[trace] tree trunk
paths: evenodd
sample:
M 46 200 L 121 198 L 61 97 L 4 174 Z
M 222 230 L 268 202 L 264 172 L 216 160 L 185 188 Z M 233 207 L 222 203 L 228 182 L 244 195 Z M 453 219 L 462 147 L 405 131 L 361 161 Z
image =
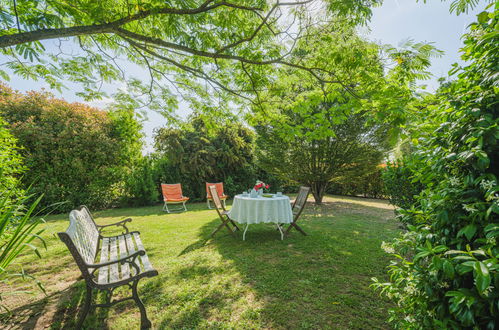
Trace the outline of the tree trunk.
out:
M 311 185 L 311 191 L 315 201 L 315 204 L 319 205 L 322 204 L 322 200 L 327 187 L 327 183 L 323 182 L 313 182 Z

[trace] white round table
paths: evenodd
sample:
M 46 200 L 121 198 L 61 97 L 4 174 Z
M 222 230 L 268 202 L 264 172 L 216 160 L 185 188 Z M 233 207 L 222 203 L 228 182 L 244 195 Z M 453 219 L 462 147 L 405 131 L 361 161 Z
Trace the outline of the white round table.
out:
M 249 224 L 266 223 L 275 223 L 277 226 L 281 234 L 281 241 L 283 238 L 283 232 L 280 224 L 287 224 L 292 223 L 293 219 L 292 211 L 289 198 L 285 195 L 279 196 L 274 195 L 272 198 L 268 197 L 256 197 L 244 196 L 241 194 L 234 197 L 233 203 L 228 215 L 230 219 L 241 224 L 247 224 L 243 234 L 243 240 L 245 240 L 245 235 L 248 228 Z

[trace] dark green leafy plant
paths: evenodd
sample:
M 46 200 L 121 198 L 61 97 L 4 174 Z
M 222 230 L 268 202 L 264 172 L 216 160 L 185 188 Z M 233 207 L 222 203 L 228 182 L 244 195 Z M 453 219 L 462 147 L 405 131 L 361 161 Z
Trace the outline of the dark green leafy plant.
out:
M 393 162 L 389 162 L 386 167 L 382 172 L 382 177 L 384 182 L 385 190 L 390 200 L 391 204 L 403 209 L 410 209 L 416 202 L 416 196 L 422 191 L 423 187 L 421 183 L 413 180 L 413 172 L 410 167 L 412 163 L 419 164 L 417 161 L 413 161 L 413 157 L 409 156 L 406 156 L 400 160 Z
M 22 269 L 14 271 L 13 268 L 15 260 L 21 253 L 27 249 L 32 251 L 41 259 L 41 255 L 38 248 L 34 243 L 35 240 L 41 243 L 46 248 L 45 240 L 40 236 L 44 229 L 38 229 L 39 225 L 45 221 L 40 217 L 37 217 L 34 213 L 43 196 L 38 197 L 35 201 L 30 202 L 32 196 L 15 199 L 12 203 L 12 192 L 0 193 L 0 282 L 6 282 L 12 277 L 19 277 L 32 280 L 43 290 L 43 286 L 36 279 L 25 273 Z M 14 294 L 15 292 L 4 291 L 0 293 L 0 307 L 7 308 L 1 303 L 3 294 Z M 24 205 L 28 205 L 27 209 Z
M 489 6 L 490 11 L 480 13 L 464 38 L 463 58 L 468 64 L 463 67 L 456 66 L 451 72 L 457 78 L 441 87 L 437 94 L 437 104 L 427 122 L 415 126 L 413 134 L 417 134 L 418 144 L 415 151 L 417 157 L 411 169 L 413 179 L 424 186 L 413 207 L 404 211 L 405 222 L 417 224 L 408 228 L 408 232 L 391 244 L 385 243 L 383 248 L 397 258 L 390 267 L 390 282 L 381 283 L 376 280 L 374 286 L 397 303 L 392 310 L 390 319 L 397 329 L 433 329 L 437 328 L 456 329 L 468 328 L 497 330 L 499 317 L 499 266 L 497 261 L 499 254 L 497 242 L 499 234 L 499 188 L 497 181 L 499 166 L 499 117 L 497 72 L 499 60 L 499 2 Z
M 356 171 L 353 171 L 335 179 L 328 190 L 328 193 L 353 196 L 361 196 L 371 198 L 385 198 L 386 196 L 384 183 L 382 179 L 382 173 L 384 170 L 380 165 L 367 168 L 360 168 Z

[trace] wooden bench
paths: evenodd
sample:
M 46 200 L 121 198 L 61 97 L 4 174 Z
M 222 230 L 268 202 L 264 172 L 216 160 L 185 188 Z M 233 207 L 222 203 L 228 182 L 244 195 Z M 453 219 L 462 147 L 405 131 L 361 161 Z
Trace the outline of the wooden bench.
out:
M 137 285 L 139 280 L 144 277 L 153 277 L 159 273 L 152 267 L 144 248 L 138 231 L 129 232 L 126 223 L 132 219 L 126 219 L 114 224 L 102 226 L 97 225 L 86 207 L 82 205 L 79 209 L 71 211 L 69 216 L 70 224 L 66 231 L 58 233 L 59 238 L 66 244 L 81 272 L 86 282 L 86 298 L 82 313 L 75 328 L 80 329 L 89 311 L 94 307 L 109 307 L 126 300 L 133 299 L 139 307 L 141 315 L 141 329 L 151 328 L 151 323 L 147 317 L 146 310 L 137 292 Z M 132 296 L 112 301 L 113 289 L 127 284 L 131 288 Z M 120 235 L 106 237 L 101 235 L 101 230 L 110 226 L 122 226 L 126 231 Z M 106 302 L 101 304 L 92 304 L 92 293 L 94 289 L 106 291 Z

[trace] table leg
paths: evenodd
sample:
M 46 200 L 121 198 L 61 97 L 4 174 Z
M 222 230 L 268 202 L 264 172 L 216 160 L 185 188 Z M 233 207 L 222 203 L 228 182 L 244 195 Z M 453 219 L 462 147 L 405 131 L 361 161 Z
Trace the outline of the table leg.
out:
M 284 234 L 282 230 L 282 228 L 280 224 L 277 224 L 277 228 L 278 228 L 281 234 L 281 240 L 283 240 L 284 236 Z
M 243 233 L 243 242 L 245 240 L 245 236 L 248 228 L 249 227 L 249 223 L 247 223 L 246 227 Z

